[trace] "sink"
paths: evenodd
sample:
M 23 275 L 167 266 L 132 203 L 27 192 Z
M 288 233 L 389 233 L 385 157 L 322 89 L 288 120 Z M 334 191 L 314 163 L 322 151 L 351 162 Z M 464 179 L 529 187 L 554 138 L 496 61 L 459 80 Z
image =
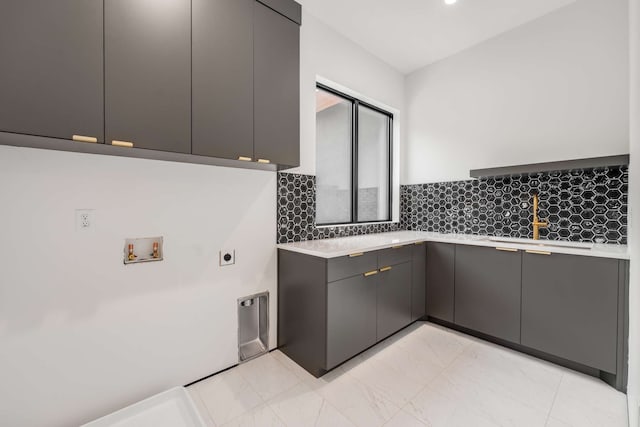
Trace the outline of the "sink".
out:
M 498 243 L 517 244 L 521 244 L 534 245 L 542 247 L 551 247 L 566 248 L 586 250 L 590 250 L 594 247 L 592 243 L 571 242 L 555 241 L 535 240 L 531 239 L 511 238 L 505 238 L 491 237 L 486 239 L 488 241 Z

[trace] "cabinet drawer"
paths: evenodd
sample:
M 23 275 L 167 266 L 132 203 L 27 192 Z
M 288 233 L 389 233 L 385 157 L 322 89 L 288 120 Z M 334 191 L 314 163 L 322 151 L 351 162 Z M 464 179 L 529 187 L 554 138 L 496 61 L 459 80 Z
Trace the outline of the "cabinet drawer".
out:
M 327 281 L 330 282 L 353 276 L 377 269 L 377 252 L 370 252 L 366 253 L 359 253 L 341 257 L 329 259 L 327 266 Z
M 412 257 L 412 245 L 405 245 L 403 246 L 395 247 L 378 251 L 378 266 L 381 267 L 398 264 L 406 262 L 411 261 Z

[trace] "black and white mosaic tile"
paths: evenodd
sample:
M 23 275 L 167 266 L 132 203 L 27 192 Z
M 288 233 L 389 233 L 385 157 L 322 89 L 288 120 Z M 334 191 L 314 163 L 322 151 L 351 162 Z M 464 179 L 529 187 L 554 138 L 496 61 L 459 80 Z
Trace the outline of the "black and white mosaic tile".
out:
M 532 193 L 537 192 L 540 198 L 539 217 L 549 223 L 549 227 L 539 230 L 542 239 L 621 244 L 627 244 L 628 186 L 628 167 L 616 167 L 541 173 L 461 181 L 401 186 L 400 202 L 401 206 L 400 223 L 345 226 L 341 227 L 315 227 L 315 176 L 285 173 L 278 173 L 278 192 L 277 235 L 278 243 L 283 243 L 402 230 L 414 230 L 525 238 L 532 238 Z
M 361 225 L 322 227 L 318 228 L 315 224 L 316 200 L 316 191 L 315 176 L 286 173 L 278 173 L 277 204 L 277 243 L 287 243 L 301 241 L 369 234 L 392 231 L 396 231 L 400 229 L 399 223 L 392 223 Z
M 622 244 L 627 243 L 628 183 L 628 167 L 616 167 L 531 174 L 463 181 L 401 186 L 401 229 L 526 238 L 532 238 L 532 194 L 537 191 L 540 199 L 539 217 L 549 223 L 549 227 L 539 231 L 542 239 Z

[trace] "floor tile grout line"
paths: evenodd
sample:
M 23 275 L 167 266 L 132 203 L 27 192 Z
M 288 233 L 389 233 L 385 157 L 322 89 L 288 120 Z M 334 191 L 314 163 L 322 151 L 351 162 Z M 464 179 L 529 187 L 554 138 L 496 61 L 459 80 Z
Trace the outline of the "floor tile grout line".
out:
M 410 405 L 410 401 L 402 407 L 398 413 L 402 412 L 409 416 L 418 422 L 425 427 L 429 427 L 429 424 L 421 419 L 417 417 L 412 413 L 406 410 L 405 408 Z M 392 418 L 384 425 L 386 426 L 393 418 Z
M 282 367 L 293 376 L 296 380 L 295 384 L 292 385 L 284 390 L 280 392 L 268 399 L 264 399 L 260 393 L 255 389 L 248 378 L 244 375 L 242 371 L 238 372 L 242 377 L 248 384 L 253 391 L 262 399 L 265 404 L 270 400 L 292 389 L 304 381 L 298 377 L 298 376 L 285 366 L 269 353 L 268 353 L 260 357 L 271 357 L 276 363 Z M 239 365 L 235 368 L 241 367 L 243 365 Z
M 464 339 L 456 334 L 448 340 L 441 340 L 439 336 L 421 332 L 416 334 L 423 327 L 418 327 L 363 359 L 355 359 L 350 369 L 336 369 L 336 374 L 326 381 L 316 379 L 305 371 L 297 369 L 294 362 L 283 353 L 276 356 L 271 354 L 263 356 L 274 359 L 265 362 L 271 371 L 270 378 L 262 388 L 262 382 L 256 382 L 260 389 L 265 389 L 268 399 L 264 398 L 252 383 L 250 373 L 265 366 L 259 365 L 246 370 L 240 365 L 231 369 L 230 373 L 235 371 L 240 384 L 260 398 L 251 398 L 260 403 L 245 411 L 244 404 L 238 408 L 242 413 L 228 420 L 222 425 L 216 424 L 202 392 L 205 388 L 192 387 L 194 400 L 199 403 L 198 408 L 206 412 L 202 417 L 215 426 L 221 427 L 262 408 L 271 413 L 274 418 L 288 426 L 283 416 L 288 417 L 290 413 L 279 406 L 280 413 L 274 409 L 279 397 L 297 387 L 304 388 L 306 393 L 292 393 L 291 398 L 310 392 L 310 399 L 320 405 L 319 409 L 305 420 L 315 426 L 319 425 L 323 412 L 330 408 L 332 413 L 345 419 L 348 423 L 357 425 L 360 418 L 337 408 L 324 396 L 334 396 L 325 386 L 343 378 L 353 382 L 356 387 L 365 387 L 363 393 L 370 394 L 374 392 L 391 405 L 390 410 L 381 412 L 377 422 L 386 425 L 404 412 L 422 423 L 428 423 L 414 414 L 413 403 L 426 390 L 438 391 L 434 388 L 438 381 L 451 375 L 457 375 L 461 379 L 468 381 L 487 390 L 508 396 L 511 389 L 518 396 L 511 396 L 514 401 L 538 412 L 540 425 L 548 426 L 554 420 L 566 422 L 563 418 L 552 417 L 555 408 L 559 409 L 564 405 L 561 393 L 563 385 L 573 378 L 574 371 L 555 370 L 555 365 L 544 366 L 538 363 L 544 371 L 539 372 L 543 377 L 539 384 L 543 389 L 545 396 L 540 405 L 530 405 L 518 391 L 528 378 L 536 379 L 535 371 L 526 371 L 530 359 L 511 358 L 515 353 L 510 349 L 491 346 L 485 347 L 484 342 Z M 388 391 L 395 388 L 383 387 L 388 379 L 378 383 L 368 368 L 363 371 L 354 371 L 360 366 L 365 366 L 369 363 L 380 363 L 391 370 L 388 374 L 392 375 L 396 373 L 413 380 L 414 384 L 409 387 L 411 396 L 407 396 L 406 390 L 400 393 L 401 399 Z M 400 358 L 400 365 L 393 359 L 401 356 L 392 351 L 387 353 L 387 348 L 392 348 L 404 338 L 421 342 L 419 349 L 424 342 L 433 343 L 430 350 L 425 347 L 425 353 L 420 357 Z M 483 363 L 496 369 L 508 362 L 507 377 L 501 376 L 495 381 L 482 382 L 482 378 L 472 374 L 477 368 L 474 362 Z M 410 364 L 423 362 L 435 364 L 414 377 L 410 375 L 412 370 L 402 369 L 406 362 Z M 514 373 L 518 380 L 521 371 L 532 375 L 524 375 L 523 382 L 510 383 L 510 370 L 518 371 Z M 286 387 L 279 391 L 271 397 L 272 391 L 281 387 L 271 387 L 271 378 Z M 613 415 L 618 415 L 612 408 L 601 408 Z M 448 333 L 453 332 L 445 328 L 436 328 L 440 332 Z M 594 396 L 599 396 L 598 390 L 594 389 Z M 410 343 L 406 349 L 414 348 Z M 413 394 L 414 386 L 419 389 Z
M 532 404 L 527 400 L 516 395 L 509 394 L 508 391 L 498 387 L 492 387 L 486 384 L 483 380 L 478 380 L 469 378 L 465 380 L 473 383 L 477 386 L 486 389 L 510 399 L 537 412 L 545 412 L 545 409 L 536 406 Z M 555 388 L 554 392 L 554 397 L 552 401 L 551 406 L 546 412 L 549 414 L 551 410 L 557 394 L 560 382 L 558 384 Z M 448 371 L 455 362 L 454 360 L 444 371 Z M 510 356 L 514 350 L 506 349 Z M 561 381 L 564 374 L 558 372 Z M 460 356 L 461 358 L 466 353 L 466 349 Z M 518 369 L 522 371 L 522 367 L 518 365 Z M 555 373 L 549 370 L 550 375 Z M 526 374 L 524 378 L 530 378 Z
M 242 364 L 238 364 L 232 368 L 215 376 L 226 374 L 226 372 L 231 372 L 235 371 L 242 379 L 255 395 L 260 399 L 261 403 L 258 404 L 247 409 L 241 414 L 231 418 L 221 425 L 220 427 L 222 427 L 237 419 L 250 413 L 256 409 L 262 406 L 268 406 L 267 402 L 262 396 L 253 386 L 247 378 L 242 372 L 241 368 Z M 270 357 L 269 353 L 268 353 L 260 357 Z M 212 420 L 217 427 L 219 425 L 213 420 L 213 416 L 211 416 Z M 246 363 L 252 363 L 250 361 Z M 269 408 L 273 411 L 271 407 Z M 287 424 L 283 422 L 285 425 Z
M 196 399 L 199 404 L 196 404 L 196 407 L 199 411 L 199 408 L 203 408 L 206 412 L 206 414 L 201 414 L 199 415 L 204 416 L 210 421 L 209 425 L 210 424 L 214 426 L 217 427 L 217 422 L 216 424 L 212 417 L 209 409 L 201 395 L 199 391 L 200 390 L 194 389 L 193 391 L 196 397 Z M 205 419 L 205 424 L 207 424 L 206 421 Z
M 327 403 L 325 399 L 323 398 L 314 423 L 314 427 L 317 427 L 318 422 L 323 409 Z
M 555 405 L 556 400 L 560 390 L 560 388 L 565 377 L 565 376 L 564 372 L 561 376 L 560 380 L 558 383 L 558 385 L 554 394 L 554 397 L 545 422 L 545 426 L 547 426 L 551 417 L 551 414 Z
M 218 427 L 218 423 L 214 420 L 213 413 L 212 415 L 211 410 L 199 390 L 195 390 L 199 398 L 207 412 L 207 414 L 209 418 L 214 426 Z
M 280 420 L 284 426 L 289 427 L 296 427 L 294 426 L 289 426 L 289 424 L 285 422 L 285 421 L 278 413 L 269 403 L 268 403 L 263 404 L 267 407 L 274 413 L 278 420 Z M 258 427 L 257 425 L 256 427 Z

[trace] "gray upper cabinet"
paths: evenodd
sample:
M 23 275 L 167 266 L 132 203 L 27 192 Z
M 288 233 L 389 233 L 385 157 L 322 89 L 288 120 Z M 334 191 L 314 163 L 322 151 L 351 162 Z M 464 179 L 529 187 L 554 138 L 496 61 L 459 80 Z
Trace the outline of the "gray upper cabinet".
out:
M 412 300 L 411 321 L 415 321 L 425 316 L 426 312 L 426 244 L 421 243 L 419 244 L 413 245 L 412 254 Z
M 299 25 L 262 4 L 255 1 L 254 6 L 254 153 L 255 159 L 288 166 L 299 166 L 299 148 L 300 132 L 299 117 L 300 113 L 299 100 L 299 70 L 300 66 Z
M 103 1 L 67 0 L 48 1 L 36 0 L 4 0 L 0 9 L 0 110 L 0 131 L 68 139 L 76 135 L 91 137 L 103 142 L 104 127 L 103 96 Z
M 455 271 L 455 324 L 495 337 L 516 343 L 520 343 L 521 261 L 521 252 L 504 251 L 493 248 L 459 245 L 456 250 Z
M 353 277 L 332 282 L 327 285 L 327 346 L 326 369 L 330 369 L 334 367 L 372 345 L 376 343 L 376 291 L 378 280 L 377 275 L 367 276 L 360 274 Z
M 235 159 L 242 157 L 253 158 L 253 98 L 254 94 L 253 77 L 253 16 L 254 0 L 193 0 L 193 52 L 193 120 L 192 153 L 197 155 Z
M 0 132 L 6 132 L 1 144 L 198 163 L 275 170 L 299 165 L 300 104 L 299 89 L 301 6 L 293 0 L 58 0 L 5 0 L 0 10 Z M 115 150 L 97 146 L 72 144 L 39 137 L 95 142 L 147 150 Z M 32 135 L 25 139 L 12 134 Z M 226 159 L 254 162 L 230 162 Z
M 523 257 L 522 284 L 522 332 L 521 343 L 525 346 L 611 373 L 616 373 L 618 315 L 619 271 L 619 260 L 558 254 L 544 255 L 525 253 Z
M 427 315 L 434 318 L 450 322 L 454 322 L 454 276 L 456 245 L 444 243 L 428 243 L 427 248 L 427 267 L 426 271 L 427 281 L 427 289 L 426 293 L 427 305 Z
M 106 0 L 105 5 L 105 93 L 106 143 L 110 144 L 114 140 L 134 143 L 134 147 L 181 153 L 191 153 L 191 0 Z
M 380 265 L 377 296 L 377 340 L 379 341 L 392 334 L 411 323 L 411 262 L 405 262 L 405 263 L 389 266 Z

